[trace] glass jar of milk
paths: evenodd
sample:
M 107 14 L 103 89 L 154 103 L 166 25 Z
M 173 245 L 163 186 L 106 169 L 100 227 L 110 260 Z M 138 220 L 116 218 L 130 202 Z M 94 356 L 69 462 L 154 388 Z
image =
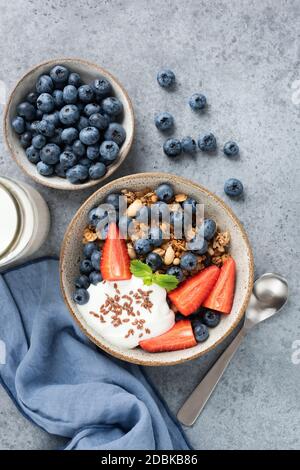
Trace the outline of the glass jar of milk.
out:
M 28 259 L 38 250 L 45 240 L 48 234 L 50 226 L 50 216 L 48 206 L 40 194 L 35 189 L 28 185 L 0 175 L 0 271 L 3 271 L 11 267 L 21 263 Z

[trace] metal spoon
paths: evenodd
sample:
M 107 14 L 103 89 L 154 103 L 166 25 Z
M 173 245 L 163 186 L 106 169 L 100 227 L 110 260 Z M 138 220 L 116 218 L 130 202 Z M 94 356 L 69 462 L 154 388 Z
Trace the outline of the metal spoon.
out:
M 178 420 L 183 424 L 187 426 L 193 425 L 203 409 L 205 405 L 239 346 L 246 335 L 251 328 L 260 322 L 265 320 L 281 310 L 288 298 L 288 282 L 281 276 L 274 273 L 266 273 L 256 280 L 245 317 L 245 321 L 243 327 L 231 343 L 218 359 L 189 397 L 179 411 L 177 415 Z

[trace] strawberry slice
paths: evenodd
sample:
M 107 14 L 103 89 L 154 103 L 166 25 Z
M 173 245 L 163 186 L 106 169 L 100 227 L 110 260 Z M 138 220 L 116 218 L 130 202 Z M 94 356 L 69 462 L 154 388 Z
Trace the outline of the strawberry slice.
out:
M 216 266 L 210 266 L 194 276 L 188 279 L 177 288 L 168 294 L 169 298 L 182 315 L 188 316 L 197 310 L 208 296 L 215 284 L 220 274 L 220 269 Z
M 100 265 L 102 276 L 104 280 L 113 281 L 123 280 L 127 280 L 131 278 L 130 265 L 130 261 L 125 241 L 124 239 L 120 238 L 118 226 L 114 223 L 110 223 L 108 230 L 107 238 L 104 244 Z
M 158 352 L 180 350 L 189 348 L 194 346 L 198 343 L 196 342 L 190 320 L 180 320 L 168 331 L 162 335 L 149 339 L 139 342 L 140 347 L 146 351 L 151 352 Z
M 233 302 L 235 288 L 236 266 L 234 259 L 230 256 L 224 263 L 221 269 L 219 278 L 211 292 L 205 301 L 203 305 L 205 307 L 219 312 L 225 314 L 230 314 Z

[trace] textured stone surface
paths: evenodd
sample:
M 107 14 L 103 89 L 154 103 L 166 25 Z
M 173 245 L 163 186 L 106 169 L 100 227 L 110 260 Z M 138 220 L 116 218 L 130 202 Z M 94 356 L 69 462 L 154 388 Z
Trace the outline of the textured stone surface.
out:
M 224 179 L 233 176 L 241 178 L 245 186 L 245 200 L 236 202 L 228 201 L 247 229 L 254 249 L 257 275 L 267 271 L 278 271 L 288 278 L 291 288 L 290 304 L 281 315 L 261 325 L 249 336 L 236 356 L 196 425 L 186 431 L 192 443 L 198 449 L 278 448 L 299 449 L 300 421 L 299 403 L 300 393 L 300 365 L 294 365 L 291 360 L 293 340 L 300 339 L 299 306 L 296 302 L 296 293 L 299 288 L 299 180 L 300 173 L 299 146 L 299 105 L 292 89 L 300 78 L 300 52 L 298 40 L 300 4 L 295 0 L 276 2 L 269 0 L 253 1 L 158 1 L 134 0 L 120 1 L 78 0 L 72 3 L 61 0 L 40 2 L 36 0 L 8 2 L 0 0 L 1 79 L 10 87 L 28 68 L 45 59 L 63 56 L 79 56 L 99 63 L 116 75 L 126 87 L 133 101 L 136 114 L 136 138 L 131 155 L 116 176 L 145 171 L 168 171 L 191 178 L 222 196 Z M 175 136 L 194 135 L 208 129 L 216 134 L 220 147 L 226 140 L 235 139 L 241 147 L 241 158 L 229 161 L 220 150 L 216 156 L 183 157 L 177 161 L 169 161 L 163 154 L 161 148 L 164 139 L 152 124 L 155 112 L 167 110 L 173 113 L 176 120 Z M 149 374 L 175 413 L 224 346 L 204 358 L 177 367 L 149 370 Z M 39 430 L 22 417 L 2 390 L 0 396 L 0 448 L 51 448 L 62 443 Z M 57 255 L 65 228 L 78 207 L 92 191 L 61 193 L 35 185 L 49 202 L 52 218 L 52 230 L 39 255 Z M 171 67 L 177 75 L 177 90 L 168 93 L 157 86 L 155 73 L 163 64 Z M 27 180 L 6 152 L 1 134 L 0 145 L 0 173 Z M 191 93 L 202 90 L 208 96 L 209 108 L 205 114 L 197 115 L 190 110 L 187 101 Z

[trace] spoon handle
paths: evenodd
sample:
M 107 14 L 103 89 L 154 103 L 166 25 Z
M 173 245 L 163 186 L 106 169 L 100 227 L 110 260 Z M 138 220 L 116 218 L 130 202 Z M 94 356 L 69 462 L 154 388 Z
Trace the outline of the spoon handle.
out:
M 223 374 L 239 346 L 246 333 L 244 326 L 234 339 L 221 355 L 215 363 L 189 397 L 178 412 L 177 417 L 181 423 L 187 426 L 192 426 L 200 414 L 209 398 Z

